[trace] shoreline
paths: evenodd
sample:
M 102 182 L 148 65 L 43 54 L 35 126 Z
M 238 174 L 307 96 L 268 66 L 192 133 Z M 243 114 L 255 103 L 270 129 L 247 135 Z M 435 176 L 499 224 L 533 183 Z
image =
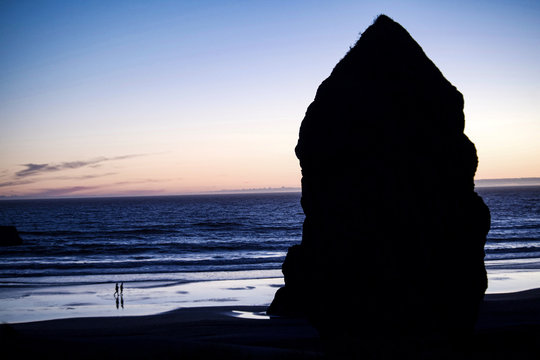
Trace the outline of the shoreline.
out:
M 121 297 L 114 295 L 115 283 L 87 283 L 62 285 L 61 282 L 15 286 L 0 287 L 0 323 L 18 323 L 78 317 L 119 317 L 153 315 L 184 308 L 227 306 L 269 306 L 277 289 L 283 285 L 283 277 L 268 273 L 263 278 L 246 273 L 237 278 L 229 279 L 188 280 L 184 278 L 164 280 L 141 280 L 124 282 L 124 291 Z M 485 299 L 531 290 L 539 286 L 540 270 L 534 269 L 488 269 L 489 285 Z M 123 278 L 117 278 L 119 283 Z

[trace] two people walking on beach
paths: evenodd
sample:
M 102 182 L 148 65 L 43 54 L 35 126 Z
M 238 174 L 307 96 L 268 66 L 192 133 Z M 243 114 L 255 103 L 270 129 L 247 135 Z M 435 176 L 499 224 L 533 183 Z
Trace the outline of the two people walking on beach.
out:
M 116 301 L 116 308 L 118 309 L 121 301 L 121 305 L 122 309 L 124 308 L 123 291 L 123 281 L 120 285 L 120 287 L 118 283 L 116 283 L 114 296 Z

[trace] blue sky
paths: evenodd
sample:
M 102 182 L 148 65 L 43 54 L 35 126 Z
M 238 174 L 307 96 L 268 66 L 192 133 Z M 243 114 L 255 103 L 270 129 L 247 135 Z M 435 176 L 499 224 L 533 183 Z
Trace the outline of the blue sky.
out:
M 319 85 L 379 13 L 385 13 L 405 27 L 444 74 L 465 96 L 466 133 L 477 146 L 480 162 L 476 178 L 540 177 L 540 4 L 532 1 L 97 1 L 0 1 L 0 196 L 67 196 L 186 193 L 227 189 L 300 186 L 300 169 L 294 153 L 300 122 Z

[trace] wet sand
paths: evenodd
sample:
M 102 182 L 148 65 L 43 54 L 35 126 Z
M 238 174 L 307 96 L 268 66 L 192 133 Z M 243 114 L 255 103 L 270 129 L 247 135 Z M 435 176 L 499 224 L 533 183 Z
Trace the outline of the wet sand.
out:
M 0 290 L 0 322 L 14 323 L 78 317 L 135 316 L 156 314 L 181 308 L 194 307 L 253 305 L 265 306 L 270 304 L 277 289 L 283 285 L 283 278 L 256 278 L 250 279 L 199 281 L 188 282 L 184 281 L 138 281 L 124 282 L 122 294 L 115 296 L 115 283 L 93 283 L 70 285 L 17 286 Z

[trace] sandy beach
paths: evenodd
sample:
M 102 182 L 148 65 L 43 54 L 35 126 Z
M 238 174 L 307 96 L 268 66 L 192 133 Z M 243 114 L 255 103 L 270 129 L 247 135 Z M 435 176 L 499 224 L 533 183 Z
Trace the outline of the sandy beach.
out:
M 9 324 L 2 324 L 1 336 L 4 353 L 12 353 L 22 357 L 104 359 L 165 359 L 170 358 L 193 359 L 221 359 L 225 358 L 246 359 L 311 359 L 324 358 L 324 348 L 317 333 L 305 319 L 265 316 L 265 305 L 249 306 L 227 304 L 226 306 L 209 306 L 187 307 L 152 315 L 140 316 L 111 316 L 70 318 Z M 512 293 L 487 294 L 482 308 L 475 335 L 468 349 L 458 354 L 453 353 L 449 358 L 481 359 L 536 359 L 540 351 L 540 288 Z M 259 280 L 251 280 L 259 285 L 244 285 L 251 286 L 272 285 L 272 281 Z M 230 291 L 249 291 L 248 288 L 230 287 Z M 420 358 L 431 358 L 424 353 Z M 226 282 L 217 285 L 232 285 Z M 440 352 L 433 358 L 440 358 Z M 346 316 L 346 312 L 338 316 Z
M 225 306 L 227 307 L 209 307 L 187 308 L 150 316 L 75 318 L 7 325 L 3 325 L 2 336 L 5 352 L 9 348 L 16 355 L 26 357 L 103 359 L 104 358 L 156 359 L 169 358 L 251 358 L 255 359 L 274 358 L 315 359 L 321 354 L 316 331 L 303 319 L 272 319 L 264 315 L 265 307 Z

